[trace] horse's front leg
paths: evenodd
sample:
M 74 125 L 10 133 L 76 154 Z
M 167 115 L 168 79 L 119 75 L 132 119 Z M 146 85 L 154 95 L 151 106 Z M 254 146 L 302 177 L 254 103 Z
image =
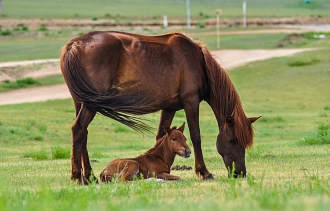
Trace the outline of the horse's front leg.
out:
M 71 165 L 72 169 L 71 174 L 71 180 L 76 181 L 81 184 L 88 184 L 88 178 L 85 177 L 89 175 L 92 170 L 89 162 L 87 150 L 87 135 L 88 133 L 87 128 L 89 124 L 93 119 L 96 114 L 87 109 L 84 105 L 79 103 L 75 103 L 76 111 L 76 117 L 75 121 L 72 126 L 72 144 Z M 84 167 L 83 172 L 81 171 Z M 84 162 L 82 166 L 82 161 Z M 78 111 L 79 108 L 79 113 Z
M 169 125 L 171 125 L 172 122 L 175 114 L 176 112 L 176 110 L 164 109 L 162 110 L 161 111 L 160 121 L 159 125 L 158 130 L 156 137 L 156 141 L 165 135 L 164 124 L 167 120 Z
M 184 104 L 184 108 L 186 115 L 187 120 L 190 133 L 190 136 L 193 144 L 195 159 L 195 171 L 197 176 L 202 177 L 202 179 L 212 179 L 214 178 L 212 174 L 207 170 L 204 160 L 201 145 L 200 127 L 199 124 L 199 101 L 200 100 L 196 99 L 195 100 L 191 100 L 185 103 Z

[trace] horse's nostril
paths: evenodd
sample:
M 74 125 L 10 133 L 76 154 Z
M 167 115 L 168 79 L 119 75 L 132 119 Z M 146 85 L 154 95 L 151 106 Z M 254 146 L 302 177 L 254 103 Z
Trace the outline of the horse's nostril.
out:
M 241 175 L 235 171 L 234 172 L 233 177 L 236 178 L 237 178 Z

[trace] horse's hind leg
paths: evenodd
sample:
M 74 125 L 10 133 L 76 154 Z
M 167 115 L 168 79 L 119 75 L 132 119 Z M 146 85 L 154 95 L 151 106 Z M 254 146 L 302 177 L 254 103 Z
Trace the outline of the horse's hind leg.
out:
M 95 176 L 92 170 L 91 164 L 90 163 L 89 156 L 87 148 L 87 134 L 82 141 L 82 163 L 83 175 L 85 179 L 87 179 L 86 183 L 87 182 L 91 182 L 93 181 L 97 183 L 98 183 L 98 179 Z M 87 133 L 88 135 L 88 130 Z
M 71 165 L 72 169 L 71 176 L 71 180 L 76 180 L 77 182 L 87 184 L 90 174 L 92 170 L 89 161 L 87 149 L 87 135 L 88 133 L 87 128 L 89 124 L 94 118 L 95 114 L 86 108 L 83 104 L 75 102 L 76 113 L 76 117 L 75 121 L 72 126 L 72 146 Z M 84 170 L 82 173 L 82 166 Z M 82 165 L 82 161 L 85 163 Z
M 161 109 L 161 114 L 160 121 L 157 134 L 156 136 L 156 140 L 157 140 L 164 136 L 165 135 L 164 124 L 167 120 L 170 126 L 172 122 L 175 114 L 176 112 L 176 110 L 163 109 L 162 111 Z

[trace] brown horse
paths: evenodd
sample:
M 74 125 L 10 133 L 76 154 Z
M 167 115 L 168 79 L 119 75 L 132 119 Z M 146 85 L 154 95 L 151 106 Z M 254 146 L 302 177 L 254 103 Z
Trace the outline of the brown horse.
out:
M 73 136 L 71 165 L 72 165 L 71 180 L 77 180 L 83 175 L 85 184 L 93 175 L 87 149 L 87 128 L 97 112 L 120 122 L 140 132 L 149 128 L 137 116 L 161 110 L 161 117 L 156 140 L 165 134 L 163 127 L 165 121 L 171 123 L 176 112 L 181 109 L 185 111 L 195 155 L 195 173 L 205 179 L 213 178 L 212 174 L 208 171 L 204 162 L 201 146 L 201 139 L 199 123 L 199 105 L 202 100 L 206 101 L 212 109 L 218 122 L 219 132 L 217 139 L 217 148 L 228 170 L 235 176 L 246 174 L 245 159 L 245 149 L 253 144 L 253 132 L 252 123 L 260 117 L 247 118 L 243 110 L 239 96 L 234 86 L 226 72 L 216 61 L 206 47 L 179 33 L 175 33 L 156 36 L 146 36 L 121 32 L 109 31 L 94 31 L 75 38 L 63 47 L 61 57 L 61 70 L 67 85 L 73 98 L 76 111 L 76 119 L 72 127 Z
M 100 177 L 101 181 L 104 182 L 110 181 L 114 179 L 129 181 L 135 176 L 141 176 L 145 179 L 153 177 L 160 179 L 171 180 L 179 180 L 182 178 L 170 174 L 170 169 L 174 161 L 176 154 L 185 158 L 190 157 L 191 151 L 189 147 L 186 143 L 186 138 L 183 134 L 185 124 L 183 124 L 180 128 L 176 129 L 176 127 L 171 128 L 165 124 L 164 130 L 165 134 L 162 138 L 158 139 L 154 147 L 143 154 L 135 158 L 116 159 L 110 162 L 105 169 L 101 172 Z

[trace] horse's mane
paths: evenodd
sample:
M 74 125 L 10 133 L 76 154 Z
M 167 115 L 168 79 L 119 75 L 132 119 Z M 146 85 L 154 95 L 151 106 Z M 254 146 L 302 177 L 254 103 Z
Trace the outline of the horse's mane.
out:
M 240 98 L 231 80 L 226 72 L 218 63 L 213 56 L 209 51 L 203 44 L 199 42 L 195 42 L 198 46 L 202 52 L 204 56 L 205 63 L 209 86 L 209 92 L 208 99 L 204 99 L 215 107 L 211 109 L 213 109 L 216 115 L 220 115 L 218 121 L 221 119 L 225 121 L 226 117 L 231 116 L 234 118 L 234 131 L 238 141 L 245 148 L 252 146 L 253 142 L 253 132 L 252 125 L 250 121 L 246 116 L 244 112 Z

